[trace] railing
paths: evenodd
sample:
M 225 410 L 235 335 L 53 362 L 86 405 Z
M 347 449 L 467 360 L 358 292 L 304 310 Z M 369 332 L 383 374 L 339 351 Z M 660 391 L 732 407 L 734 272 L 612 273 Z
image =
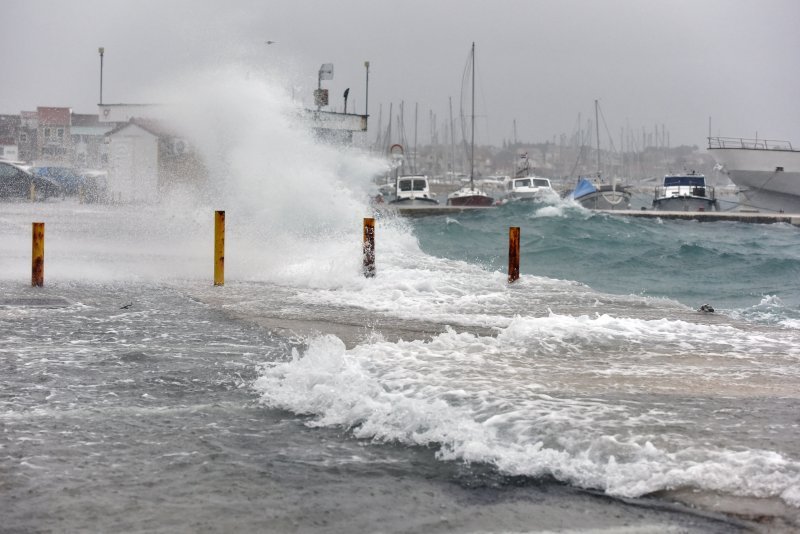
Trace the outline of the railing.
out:
M 704 186 L 657 186 L 656 185 L 654 199 L 665 198 L 679 198 L 692 196 L 706 198 L 712 201 L 716 199 L 714 187 L 706 185 Z
M 781 150 L 794 151 L 791 142 L 782 140 L 752 139 L 726 137 L 708 137 L 708 149 L 733 148 L 737 148 L 757 150 Z

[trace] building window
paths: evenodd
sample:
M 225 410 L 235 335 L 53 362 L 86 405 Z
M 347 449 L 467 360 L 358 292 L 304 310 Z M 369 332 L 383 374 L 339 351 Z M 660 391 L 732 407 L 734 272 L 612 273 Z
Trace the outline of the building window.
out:
M 44 137 L 45 139 L 49 139 L 51 136 L 51 129 L 49 128 L 44 128 Z
M 62 128 L 58 128 L 57 131 L 57 136 L 60 141 L 63 141 L 64 135 L 64 129 Z

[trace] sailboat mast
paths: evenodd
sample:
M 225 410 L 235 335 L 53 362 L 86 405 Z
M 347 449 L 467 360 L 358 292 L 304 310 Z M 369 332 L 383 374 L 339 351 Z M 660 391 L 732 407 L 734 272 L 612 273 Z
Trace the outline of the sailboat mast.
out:
M 597 155 L 597 174 L 598 180 L 601 176 L 600 161 L 600 144 L 599 129 L 598 106 L 598 101 L 596 98 L 595 103 L 595 109 L 596 121 L 595 119 L 596 127 L 596 133 Z
M 475 44 L 473 41 L 472 46 L 472 83 L 471 122 L 470 168 L 470 186 L 474 191 L 474 140 L 475 118 Z
M 451 146 L 451 179 L 455 177 L 455 151 L 454 130 L 454 126 L 452 110 L 452 97 L 449 97 L 449 114 L 450 124 Z

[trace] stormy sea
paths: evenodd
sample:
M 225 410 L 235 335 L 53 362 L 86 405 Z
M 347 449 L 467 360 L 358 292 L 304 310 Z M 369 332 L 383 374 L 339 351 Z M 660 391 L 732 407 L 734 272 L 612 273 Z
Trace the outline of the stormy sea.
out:
M 376 277 L 362 276 L 362 219 L 376 215 L 368 200 L 384 162 L 366 152 L 323 145 L 293 123 L 291 101 L 274 87 L 229 76 L 205 84 L 184 100 L 188 110 L 233 93 L 204 123 L 188 112 L 174 119 L 196 135 L 188 139 L 208 155 L 209 183 L 203 190 L 173 190 L 151 204 L 82 203 L 76 198 L 0 202 L 0 506 L 3 532 L 703 532 L 793 532 L 800 527 L 800 230 L 792 225 L 635 219 L 584 210 L 570 201 L 511 203 L 489 210 L 407 219 L 383 211 L 376 216 Z M 31 222 L 45 222 L 45 287 L 30 288 Z M 213 210 L 226 210 L 225 285 L 213 286 Z M 521 279 L 507 283 L 508 227 L 521 227 Z

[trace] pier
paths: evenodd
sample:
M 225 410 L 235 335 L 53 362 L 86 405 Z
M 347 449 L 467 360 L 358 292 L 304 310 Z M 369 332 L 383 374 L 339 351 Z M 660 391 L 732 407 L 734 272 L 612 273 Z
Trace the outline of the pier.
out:
M 800 214 L 768 213 L 737 211 L 720 212 L 708 211 L 703 212 L 639 210 L 602 210 L 603 213 L 633 217 L 654 218 L 677 220 L 694 220 L 702 222 L 709 222 L 724 221 L 765 224 L 784 223 L 800 226 Z
M 744 211 L 726 211 L 722 212 L 708 211 L 704 212 L 639 210 L 594 210 L 600 213 L 623 216 L 656 219 L 683 220 L 695 220 L 701 222 L 714 222 L 723 221 L 764 224 L 785 223 L 800 226 L 800 214 L 750 212 Z M 450 206 L 446 205 L 413 207 L 397 207 L 389 204 L 379 207 L 378 211 L 393 213 L 407 217 L 419 217 L 458 214 L 465 212 L 471 212 L 498 209 L 498 206 L 483 207 L 473 206 Z

